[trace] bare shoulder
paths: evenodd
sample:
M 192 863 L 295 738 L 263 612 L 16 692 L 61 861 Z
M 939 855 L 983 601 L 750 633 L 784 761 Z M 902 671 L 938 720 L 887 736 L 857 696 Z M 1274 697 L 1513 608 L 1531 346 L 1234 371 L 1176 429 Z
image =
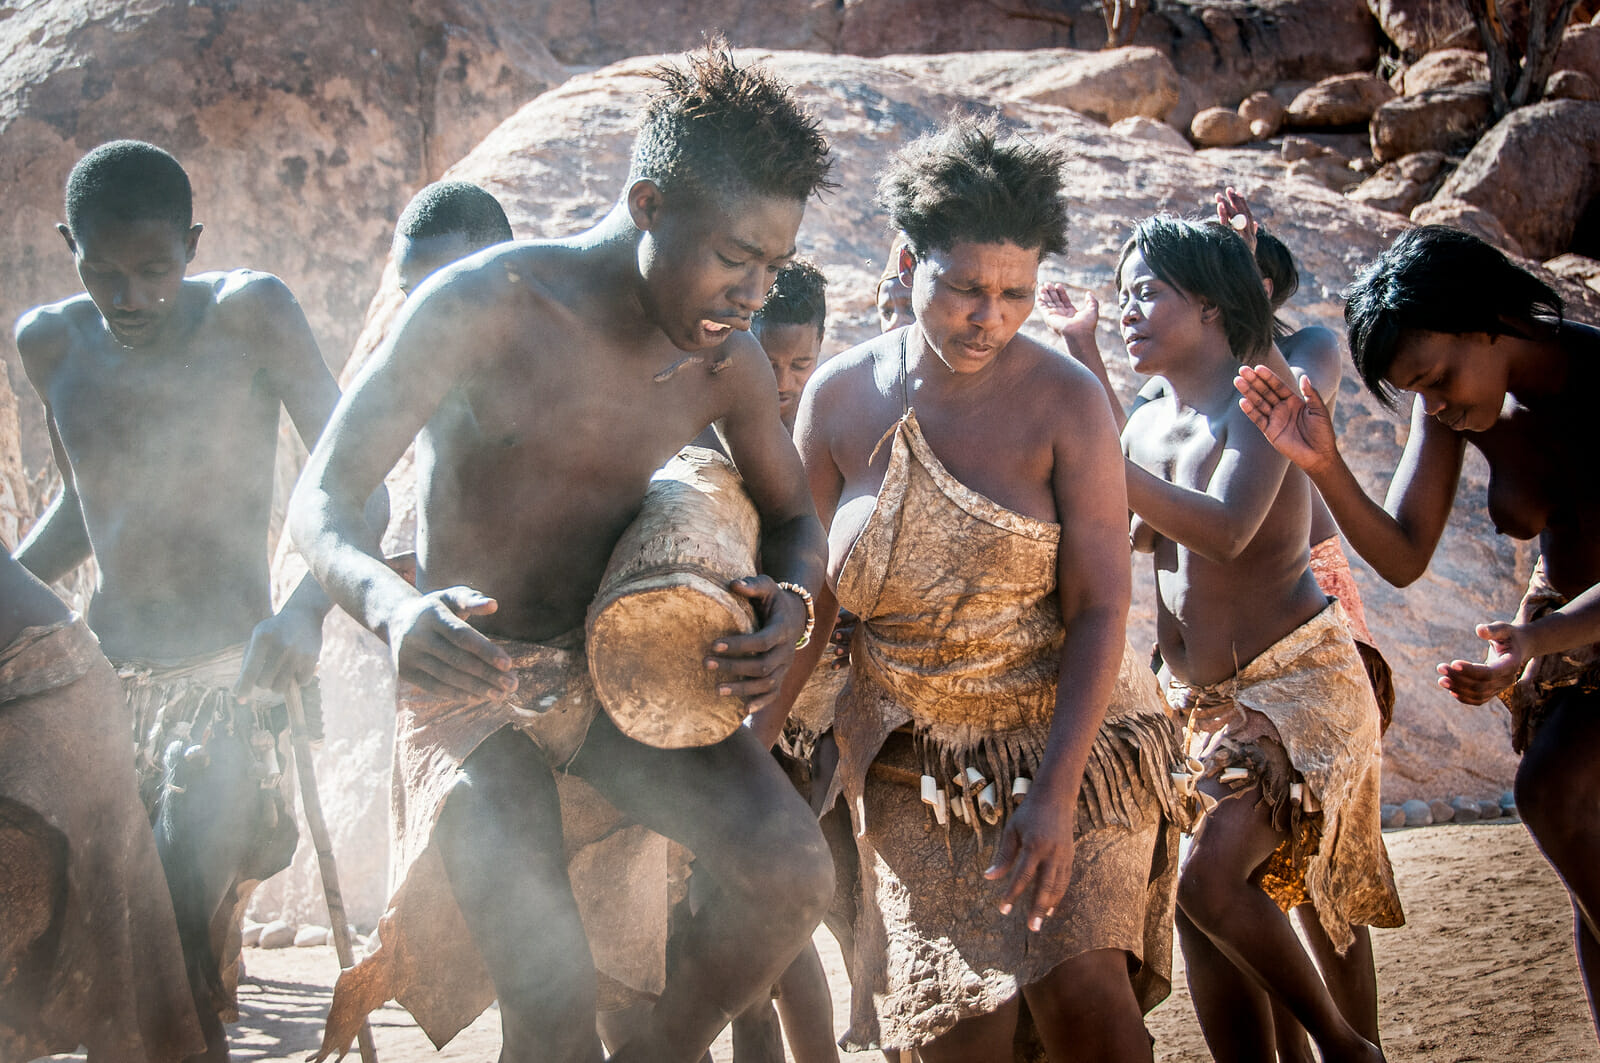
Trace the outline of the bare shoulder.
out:
M 208 272 L 192 275 L 185 283 L 186 289 L 200 295 L 215 306 L 228 323 L 255 325 L 276 320 L 287 314 L 303 316 L 298 303 L 287 284 L 274 274 L 246 268 Z
M 1040 343 L 1018 332 L 1005 352 L 1015 367 L 1011 385 L 1017 390 L 1018 409 L 1037 409 L 1054 423 L 1060 423 L 1063 416 L 1076 420 L 1106 412 L 1106 423 L 1111 424 L 1104 389 L 1098 378 L 1079 361 L 1063 350 Z
M 80 294 L 68 299 L 30 309 L 19 318 L 15 327 L 14 336 L 19 354 L 30 376 L 37 381 L 39 372 L 47 373 L 67 355 L 86 327 L 100 323 L 99 312 L 87 294 Z
M 1325 391 L 1328 385 L 1337 383 L 1342 369 L 1342 358 L 1339 335 L 1330 329 L 1322 326 L 1311 326 L 1300 330 L 1280 341 L 1279 345 L 1287 362 L 1312 378 L 1313 383 Z
M 816 391 L 820 397 L 870 385 L 874 379 L 882 357 L 897 351 L 901 342 L 899 330 L 869 339 L 835 355 L 818 367 L 808 384 L 808 389 Z

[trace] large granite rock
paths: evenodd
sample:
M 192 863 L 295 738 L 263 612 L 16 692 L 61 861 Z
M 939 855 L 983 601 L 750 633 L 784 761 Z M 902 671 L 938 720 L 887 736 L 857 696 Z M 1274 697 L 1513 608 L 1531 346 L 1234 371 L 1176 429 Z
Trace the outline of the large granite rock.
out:
M 1262 219 L 1297 253 L 1303 285 L 1288 314 L 1297 325 L 1342 326 L 1338 290 L 1407 223 L 1304 181 L 1262 180 L 1210 153 L 1187 154 L 1114 132 L 1062 107 L 1010 98 L 1000 105 L 1007 119 L 1032 135 L 1054 138 L 1071 150 L 1066 172 L 1072 205 L 1071 252 L 1046 264 L 1044 276 L 1098 292 L 1104 306 L 1100 336 L 1114 380 L 1127 397 L 1138 387 L 1116 335 L 1111 284 L 1118 253 L 1132 223 L 1155 210 L 1205 210 L 1212 191 L 1230 183 L 1247 193 Z M 1405 591 L 1387 586 L 1356 560 L 1371 622 L 1394 662 L 1401 699 L 1387 741 L 1386 800 L 1503 788 L 1515 770 L 1502 709 L 1460 707 L 1432 684 L 1436 662 L 1481 652 L 1471 628 L 1485 618 L 1511 615 L 1532 559 L 1528 549 L 1496 535 L 1479 505 L 1486 484 L 1483 464 L 1473 457 L 1465 471 L 1462 499 L 1428 575 Z M 777 53 L 767 59 L 817 109 L 836 152 L 841 190 L 809 206 L 798 242 L 830 275 L 830 309 L 825 350 L 834 352 L 877 332 L 871 294 L 889 236 L 872 202 L 873 178 L 891 148 L 933 127 L 953 107 L 984 110 L 995 99 L 991 89 L 961 82 L 951 62 L 921 76 L 905 61 Z M 634 115 L 649 84 L 641 75 L 655 61 L 636 58 L 576 77 L 526 105 L 448 172 L 449 176 L 482 184 L 503 202 L 518 236 L 556 236 L 573 232 L 599 219 L 622 189 Z M 328 752 L 365 760 L 342 770 L 329 761 L 323 791 L 352 777 L 375 789 L 369 818 L 337 843 L 340 853 L 375 842 L 383 786 L 370 765 L 387 765 L 388 750 L 367 752 L 348 735 L 389 735 L 392 689 L 385 650 L 345 621 L 330 621 L 323 669 L 330 687 Z M 1341 384 L 1337 415 L 1347 455 L 1370 492 L 1382 493 L 1405 436 L 1406 422 L 1378 407 L 1350 376 Z M 380 343 L 400 303 L 388 270 L 345 374 L 352 374 Z M 397 519 L 385 541 L 391 551 L 409 546 L 415 495 L 404 463 L 390 479 Z M 1142 645 L 1154 638 L 1148 561 L 1134 564 L 1139 592 L 1132 637 Z M 381 902 L 382 878 L 346 882 L 353 915 Z M 301 898 L 312 897 L 312 869 L 303 857 L 289 878 Z M 258 911 L 270 914 L 277 886 L 268 882 L 259 893 Z M 1594 316 L 1600 300 L 1593 300 L 1574 313 Z M 349 674 L 348 696 L 331 692 Z M 1047 339 L 1041 325 L 1030 321 L 1028 331 Z
M 408 198 L 524 101 L 566 76 L 538 42 L 519 31 L 508 0 L 361 0 L 329 5 L 270 0 L 242 4 L 219 0 L 43 0 L 0 7 L 0 183 L 6 190 L 6 209 L 0 213 L 0 248 L 8 267 L 0 307 L 6 332 L 23 309 L 82 290 L 57 232 L 65 177 L 76 159 L 98 143 L 123 136 L 150 140 L 174 152 L 186 164 L 195 187 L 197 220 L 207 224 L 194 269 L 251 266 L 278 274 L 296 291 L 329 361 L 341 363 L 354 340 L 400 209 Z M 35 471 L 50 463 L 39 404 L 30 397 L 22 406 L 24 461 Z M 3 345 L 18 390 L 24 387 L 10 342 Z
M 1570 251 L 1580 222 L 1600 191 L 1600 101 L 1551 100 L 1512 111 L 1484 135 L 1438 192 L 1438 198 L 1465 201 L 1494 215 L 1528 255 L 1543 260 Z
M 1471 148 L 1492 118 L 1491 96 L 1487 81 L 1431 88 L 1393 99 L 1379 107 L 1373 115 L 1369 127 L 1372 155 L 1380 162 L 1392 161 L 1413 153 L 1437 151 L 1447 154 L 1460 154 Z

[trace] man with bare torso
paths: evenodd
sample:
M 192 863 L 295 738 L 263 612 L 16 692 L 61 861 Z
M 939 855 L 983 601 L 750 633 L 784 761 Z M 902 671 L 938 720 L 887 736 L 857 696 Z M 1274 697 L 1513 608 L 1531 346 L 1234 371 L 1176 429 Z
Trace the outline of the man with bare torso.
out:
M 759 345 L 743 334 L 778 270 L 790 258 L 807 197 L 827 184 L 826 142 L 779 82 L 714 48 L 658 73 L 666 88 L 647 108 L 624 194 L 598 226 L 571 238 L 497 247 L 440 272 L 422 286 L 334 419 L 297 489 L 290 516 L 297 540 L 334 599 L 389 643 L 402 680 L 401 725 L 441 734 L 427 697 L 473 725 L 471 741 L 450 750 L 445 794 L 416 827 L 419 859 L 398 874 L 391 916 L 410 900 L 410 879 L 436 860 L 501 1007 L 504 1060 L 597 1060 L 595 972 L 566 871 L 554 771 L 580 778 L 637 823 L 688 846 L 711 883 L 647 1027 L 613 1059 L 698 1060 L 727 1020 L 764 992 L 807 942 L 832 889 L 825 847 L 807 806 L 746 729 L 711 747 L 659 751 L 626 737 L 575 688 L 586 682 L 576 637 L 615 542 L 638 511 L 649 476 L 708 424 L 718 422 L 762 520 L 762 575 L 732 584 L 756 606 L 759 630 L 707 646 L 703 665 L 754 710 L 772 700 L 808 625 L 809 591 L 820 584 L 823 540 L 797 456 L 779 417 L 773 376 Z M 379 480 L 418 435 L 419 567 L 415 590 L 358 545 L 360 500 Z M 565 672 L 559 688 L 512 714 L 534 676 L 516 662 Z M 549 715 L 582 707 L 576 741 L 562 743 L 542 729 Z
M 118 664 L 133 707 L 143 789 L 153 816 L 211 1058 L 226 1058 L 226 1041 L 217 1015 L 231 1016 L 230 956 L 237 957 L 237 916 L 256 881 L 287 865 L 296 841 L 290 801 L 279 783 L 288 743 L 266 700 L 237 704 L 257 689 L 307 682 L 315 666 L 328 600 L 307 577 L 275 615 L 270 603 L 268 535 L 280 409 L 287 411 L 303 441 L 312 446 L 339 396 L 300 307 L 280 279 L 246 269 L 185 276 L 202 228 L 192 223 L 190 182 L 176 159 L 149 144 L 118 140 L 80 159 L 68 181 L 63 235 L 87 292 L 29 312 L 17 323 L 16 340 L 27 375 L 43 401 L 63 489 L 17 550 L 17 559 L 46 582 L 60 578 L 93 554 L 100 573 L 86 619 L 109 657 Z

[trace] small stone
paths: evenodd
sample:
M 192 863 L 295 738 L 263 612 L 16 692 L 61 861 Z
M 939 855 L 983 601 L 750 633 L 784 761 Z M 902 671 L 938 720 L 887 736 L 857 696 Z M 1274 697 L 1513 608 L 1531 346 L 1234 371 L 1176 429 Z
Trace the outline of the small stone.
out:
M 1263 139 L 1278 131 L 1285 117 L 1286 109 L 1268 92 L 1257 92 L 1247 97 L 1239 105 L 1238 112 L 1250 125 L 1253 134 L 1259 139 Z
M 1303 159 L 1314 158 L 1327 153 L 1328 149 L 1308 138 L 1293 135 L 1284 137 L 1281 146 L 1281 157 L 1285 163 L 1292 163 Z
M 1477 802 L 1473 799 L 1463 796 L 1456 796 L 1449 803 L 1454 815 L 1454 822 L 1463 823 L 1476 822 L 1481 818 Z
M 1506 790 L 1500 795 L 1499 802 L 1502 813 L 1509 816 L 1515 816 L 1517 809 L 1514 791 L 1510 790 Z
M 246 919 L 241 925 L 241 943 L 243 947 L 249 947 L 256 946 L 259 940 L 263 926 L 263 924 Z
M 296 947 L 304 948 L 327 945 L 330 932 L 328 928 L 314 925 L 309 925 L 301 928 L 294 936 L 293 943 Z
M 1586 101 L 1600 100 L 1600 86 L 1586 73 L 1570 70 L 1561 70 L 1552 75 L 1547 82 L 1545 92 L 1545 99 L 1570 99 Z
M 1400 828 L 1406 826 L 1406 812 L 1400 805 L 1383 804 L 1380 810 L 1382 828 L 1388 829 Z
M 1450 823 L 1454 817 L 1454 811 L 1450 804 L 1441 798 L 1437 798 L 1428 802 L 1434 824 Z
M 1428 826 L 1434 822 L 1429 804 L 1418 799 L 1412 799 L 1403 803 L 1402 808 L 1405 815 L 1405 825 L 1411 827 Z
M 1499 798 L 1491 796 L 1478 799 L 1478 804 L 1480 819 L 1494 819 L 1499 817 L 1503 814 L 1499 804 Z
M 1191 139 L 1200 147 L 1229 147 L 1244 144 L 1251 139 L 1250 123 L 1235 111 L 1221 107 L 1211 107 L 1197 113 L 1191 123 L 1190 130 Z
M 293 927 L 285 921 L 276 920 L 262 926 L 257 945 L 264 949 L 280 949 L 289 947 L 294 944 L 296 935 Z

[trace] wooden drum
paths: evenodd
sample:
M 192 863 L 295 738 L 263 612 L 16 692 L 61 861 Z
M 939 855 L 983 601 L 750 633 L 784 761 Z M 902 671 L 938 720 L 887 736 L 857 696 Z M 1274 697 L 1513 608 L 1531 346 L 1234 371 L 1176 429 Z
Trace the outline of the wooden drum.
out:
M 711 745 L 731 735 L 747 715 L 742 698 L 717 696 L 716 687 L 725 675 L 705 669 L 703 662 L 716 638 L 755 631 L 756 616 L 750 603 L 727 589 L 731 581 L 758 574 L 759 517 L 730 461 L 714 451 L 688 446 L 652 477 L 639 514 L 618 540 L 587 618 L 587 652 L 590 672 L 601 703 L 623 734 L 660 749 Z

